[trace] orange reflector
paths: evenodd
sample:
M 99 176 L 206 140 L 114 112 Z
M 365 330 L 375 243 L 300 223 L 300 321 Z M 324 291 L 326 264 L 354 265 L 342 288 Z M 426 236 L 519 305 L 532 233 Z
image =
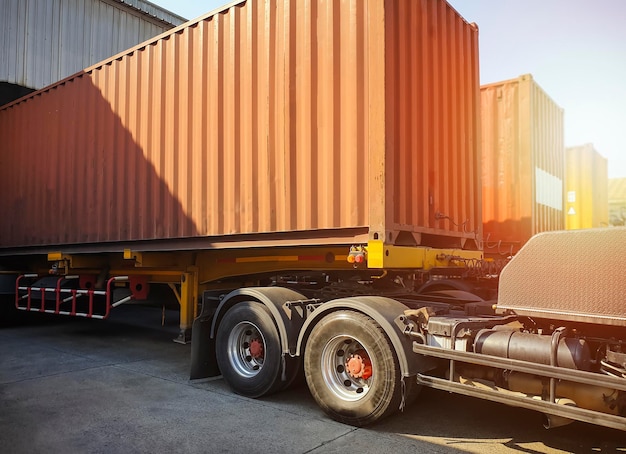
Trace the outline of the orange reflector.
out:
M 348 255 L 347 257 L 347 261 L 352 264 L 353 263 L 355 263 L 355 257 L 352 255 Z

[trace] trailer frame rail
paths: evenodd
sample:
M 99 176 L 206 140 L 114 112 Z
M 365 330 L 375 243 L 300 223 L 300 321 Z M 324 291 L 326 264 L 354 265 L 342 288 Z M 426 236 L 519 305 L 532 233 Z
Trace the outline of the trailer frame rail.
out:
M 429 346 L 413 341 L 413 352 L 426 356 L 449 360 L 450 377 L 446 379 L 422 373 L 417 374 L 417 383 L 432 388 L 483 399 L 518 407 L 529 409 L 568 419 L 580 421 L 625 431 L 626 427 L 626 418 L 624 417 L 568 405 L 561 405 L 551 400 L 539 400 L 523 393 L 501 389 L 478 388 L 455 380 L 455 362 L 460 362 L 539 375 L 553 379 L 560 379 L 582 384 L 605 387 L 621 391 L 626 391 L 626 380 L 620 378 L 584 371 L 569 369 L 519 360 Z

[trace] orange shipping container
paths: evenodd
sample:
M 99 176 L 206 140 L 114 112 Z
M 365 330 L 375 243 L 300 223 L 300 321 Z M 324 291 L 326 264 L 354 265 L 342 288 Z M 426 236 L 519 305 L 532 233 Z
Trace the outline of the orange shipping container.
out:
M 566 195 L 565 218 L 566 229 L 576 229 L 600 227 L 607 227 L 609 223 L 608 178 L 608 164 L 607 159 L 600 155 L 594 148 L 592 143 L 576 147 L 567 147 L 566 152 L 566 170 L 565 191 Z
M 247 0 L 188 23 L 10 105 L 0 110 L 0 207 L 5 216 L 0 225 L 0 248 L 107 243 L 188 238 L 201 247 L 280 244 L 349 243 L 381 238 L 390 243 L 474 248 L 481 229 L 478 145 L 478 78 L 477 31 L 442 0 Z
M 564 229 L 563 211 L 564 151 L 563 110 L 536 84 L 531 75 L 523 75 L 518 78 L 487 85 L 481 87 L 483 225 L 485 241 L 485 253 L 515 253 L 531 236 L 544 231 Z

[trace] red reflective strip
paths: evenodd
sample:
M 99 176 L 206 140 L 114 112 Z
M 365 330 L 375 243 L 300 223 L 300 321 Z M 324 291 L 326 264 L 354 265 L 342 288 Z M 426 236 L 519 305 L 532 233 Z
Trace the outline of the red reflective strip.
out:
M 238 261 L 246 261 L 244 262 L 253 261 L 267 261 L 278 260 L 282 259 L 287 256 L 272 256 L 270 257 L 250 257 L 228 258 L 220 258 L 215 261 L 218 263 L 238 263 Z M 326 256 L 318 255 L 300 255 L 296 256 L 298 261 L 326 261 Z
M 93 290 L 89 290 L 88 292 L 89 298 L 89 310 L 88 317 L 92 317 L 93 316 L 93 312 L 94 300 L 93 301 L 94 296 L 94 292 Z
M 112 290 L 111 286 L 115 281 L 115 277 L 111 277 L 107 282 L 105 296 L 106 301 L 105 306 L 105 313 L 103 317 L 103 319 L 107 319 L 110 313 L 111 307 L 112 301 L 111 303 L 112 297 Z
M 76 316 L 76 310 L 77 300 L 75 292 L 73 295 L 72 304 L 72 308 L 70 314 L 72 316 Z
M 20 308 L 19 304 L 20 300 L 19 291 L 19 283 L 23 276 L 21 275 L 16 279 L 15 290 L 15 305 L 18 310 Z
M 58 314 L 60 310 L 61 294 L 61 283 L 63 278 L 61 277 L 59 278 L 58 278 L 56 287 L 55 291 L 56 299 L 55 297 L 56 302 L 55 313 Z

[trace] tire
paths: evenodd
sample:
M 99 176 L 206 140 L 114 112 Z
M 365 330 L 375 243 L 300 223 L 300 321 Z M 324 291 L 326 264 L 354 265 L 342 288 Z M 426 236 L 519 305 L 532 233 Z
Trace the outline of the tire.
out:
M 282 369 L 282 354 L 278 330 L 268 309 L 263 304 L 256 302 L 240 302 L 227 311 L 218 327 L 216 339 L 216 356 L 218 365 L 223 377 L 228 385 L 235 393 L 252 398 L 258 398 L 278 391 L 289 383 L 281 381 Z
M 353 311 L 338 311 L 325 316 L 313 329 L 307 342 L 304 357 L 304 367 L 306 380 L 311 393 L 318 404 L 329 416 L 337 421 L 355 426 L 364 426 L 390 415 L 400 408 L 402 401 L 402 381 L 396 353 L 384 331 L 374 320 L 367 316 Z M 355 363 L 362 366 L 355 378 Z M 417 395 L 411 386 L 410 399 Z M 371 367 L 368 373 L 368 362 Z

